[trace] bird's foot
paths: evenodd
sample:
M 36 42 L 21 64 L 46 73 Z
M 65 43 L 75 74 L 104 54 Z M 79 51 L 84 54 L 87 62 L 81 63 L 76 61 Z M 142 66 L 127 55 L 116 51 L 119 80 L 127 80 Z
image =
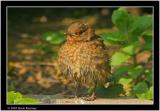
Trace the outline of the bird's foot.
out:
M 70 95 L 66 95 L 63 97 L 69 98 L 67 99 L 71 99 L 78 98 L 78 96 Z
M 91 95 L 93 96 L 82 97 L 83 100 L 88 101 L 93 101 L 97 98 L 96 97 L 95 95 Z

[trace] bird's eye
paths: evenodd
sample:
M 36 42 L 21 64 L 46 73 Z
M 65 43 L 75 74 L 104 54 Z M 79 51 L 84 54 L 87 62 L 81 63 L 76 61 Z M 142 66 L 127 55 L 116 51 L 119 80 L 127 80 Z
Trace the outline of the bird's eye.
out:
M 84 37 L 85 33 L 83 33 L 79 36 Z
M 80 33 L 76 32 L 75 31 L 75 35 L 78 35 Z

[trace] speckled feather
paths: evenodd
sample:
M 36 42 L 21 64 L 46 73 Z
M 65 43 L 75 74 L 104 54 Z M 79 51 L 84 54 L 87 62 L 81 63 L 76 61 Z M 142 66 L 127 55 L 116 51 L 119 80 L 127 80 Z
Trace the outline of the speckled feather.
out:
M 110 73 L 110 69 L 109 62 L 107 54 L 107 52 L 103 43 L 98 36 L 94 34 L 90 34 L 94 30 L 87 28 L 84 32 L 80 33 L 82 34 L 82 37 L 74 36 L 67 35 L 67 40 L 64 45 L 63 44 L 59 51 L 59 56 L 58 61 L 60 68 L 62 72 L 65 76 L 70 78 L 82 84 L 94 84 L 96 80 L 97 81 L 104 83 L 107 77 Z M 75 24 L 74 28 L 73 26 L 69 26 L 70 31 L 73 28 L 77 31 L 75 28 L 77 28 Z

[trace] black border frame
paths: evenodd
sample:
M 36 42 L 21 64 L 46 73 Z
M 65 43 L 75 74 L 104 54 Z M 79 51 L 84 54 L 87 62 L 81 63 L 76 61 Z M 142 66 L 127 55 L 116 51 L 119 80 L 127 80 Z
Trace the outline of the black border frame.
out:
M 2 1 L 1 4 L 1 12 L 2 16 L 1 21 L 2 25 L 1 26 L 1 35 L 2 39 L 1 43 L 2 51 L 1 58 L 2 56 L 2 61 L 1 70 L 2 68 L 1 79 L 2 83 L 1 88 L 1 97 L 2 97 L 1 101 L 2 107 L 0 107 L 4 110 L 10 110 L 16 108 L 15 110 L 30 110 L 34 109 L 39 110 L 85 110 L 134 110 L 138 109 L 145 110 L 158 110 L 159 108 L 159 61 L 159 45 L 158 47 L 159 41 L 159 15 L 159 1 Z M 6 76 L 3 75 L 6 74 L 6 26 L 6 7 L 9 6 L 118 6 L 153 6 L 154 8 L 154 34 L 155 38 L 154 39 L 154 104 L 152 105 L 7 105 L 6 102 Z

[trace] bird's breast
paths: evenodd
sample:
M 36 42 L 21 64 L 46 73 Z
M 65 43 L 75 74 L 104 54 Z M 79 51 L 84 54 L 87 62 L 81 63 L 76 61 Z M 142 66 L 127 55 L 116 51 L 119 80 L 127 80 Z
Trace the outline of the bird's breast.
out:
M 104 52 L 104 49 L 100 46 L 102 45 L 98 45 L 94 42 L 79 42 L 72 44 L 66 42 L 60 49 L 59 52 L 59 62 L 64 73 L 72 75 L 79 77 L 83 77 L 90 78 L 88 77 L 97 78 L 103 78 L 105 77 L 105 73 L 106 69 L 105 64 L 107 63 L 106 59 L 107 60 L 106 56 Z M 101 76 L 97 75 L 100 74 L 101 74 Z
M 105 55 L 104 51 L 101 46 L 91 42 L 78 42 L 76 43 L 72 43 L 74 44 L 67 43 L 62 46 L 59 52 L 59 57 L 61 60 L 62 61 L 66 64 L 73 67 L 79 67 L 83 65 L 95 65 L 99 62 L 97 61 L 103 61 L 103 59 L 105 63 Z

